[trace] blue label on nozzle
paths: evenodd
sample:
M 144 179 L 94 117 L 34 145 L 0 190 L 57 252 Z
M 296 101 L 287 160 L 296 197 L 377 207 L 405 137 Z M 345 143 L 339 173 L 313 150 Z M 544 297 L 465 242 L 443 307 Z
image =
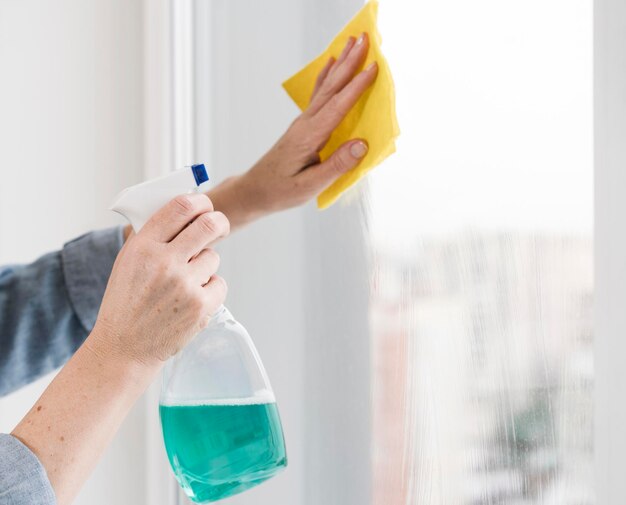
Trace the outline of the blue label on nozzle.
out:
M 192 170 L 197 185 L 199 186 L 203 183 L 208 181 L 209 177 L 204 164 L 199 164 L 191 166 Z

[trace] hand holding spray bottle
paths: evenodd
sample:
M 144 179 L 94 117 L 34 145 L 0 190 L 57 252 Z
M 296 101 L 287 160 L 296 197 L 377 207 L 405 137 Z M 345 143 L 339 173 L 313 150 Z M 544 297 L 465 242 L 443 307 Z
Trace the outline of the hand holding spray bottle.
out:
M 274 394 L 256 348 L 244 327 L 236 321 L 223 305 L 212 318 L 208 326 L 201 332 L 181 351 L 167 362 L 165 367 L 159 407 L 164 439 L 169 461 L 179 483 L 191 500 L 200 503 L 212 502 L 244 491 L 272 477 L 287 465 L 287 460 L 282 428 Z M 201 191 L 200 187 L 209 180 L 204 165 L 195 165 L 126 189 L 118 197 L 111 209 L 127 217 L 136 233 L 156 211 L 179 194 Z

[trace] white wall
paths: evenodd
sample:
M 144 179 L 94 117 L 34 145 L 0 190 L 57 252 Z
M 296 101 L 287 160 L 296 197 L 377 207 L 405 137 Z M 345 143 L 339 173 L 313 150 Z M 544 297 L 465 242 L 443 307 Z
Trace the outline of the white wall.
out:
M 106 209 L 115 195 L 122 188 L 139 181 L 143 172 L 143 21 L 142 2 L 138 0 L 0 0 L 0 7 L 0 211 L 0 264 L 29 261 L 85 231 L 121 222 Z M 140 503 L 143 496 L 143 473 L 136 470 L 144 464 L 143 411 L 136 407 L 76 503 L 81 504 L 123 504 Z M 47 384 L 47 378 L 0 401 L 0 431 L 10 431 Z

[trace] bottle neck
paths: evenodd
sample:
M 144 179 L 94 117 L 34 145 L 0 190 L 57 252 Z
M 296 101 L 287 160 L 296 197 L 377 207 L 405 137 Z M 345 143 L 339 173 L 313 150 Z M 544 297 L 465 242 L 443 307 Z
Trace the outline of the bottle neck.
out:
M 232 319 L 232 316 L 229 310 L 222 304 L 212 315 L 210 320 L 209 325 L 215 324 L 228 319 Z
M 212 318 L 216 318 L 226 313 L 227 311 L 226 307 L 222 303 L 214 313 L 212 316 Z

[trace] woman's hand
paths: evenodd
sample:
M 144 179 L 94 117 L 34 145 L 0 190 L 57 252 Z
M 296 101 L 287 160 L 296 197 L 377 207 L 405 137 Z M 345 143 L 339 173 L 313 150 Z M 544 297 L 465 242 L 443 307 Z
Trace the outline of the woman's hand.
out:
M 223 279 L 215 275 L 219 265 L 219 256 L 207 245 L 229 234 L 229 222 L 222 212 L 214 212 L 211 200 L 201 193 L 177 197 L 153 216 L 138 234 L 129 239 L 121 251 L 115 263 L 93 333 L 94 337 L 106 339 L 110 350 L 141 362 L 164 361 L 176 353 L 198 332 L 207 325 L 210 318 L 224 301 L 227 289 Z
M 223 214 L 213 211 L 212 203 L 205 195 L 195 194 L 176 198 L 153 216 L 138 234 L 129 239 L 116 260 L 95 327 L 87 339 L 55 378 L 33 407 L 12 433 L 33 451 L 45 468 L 59 505 L 69 505 L 118 429 L 130 409 L 159 371 L 163 362 L 178 351 L 203 327 L 225 298 L 226 286 L 215 274 L 220 259 L 207 245 L 229 233 L 229 223 Z
M 209 193 L 217 208 L 228 216 L 234 228 L 267 214 L 303 204 L 314 197 L 331 184 L 342 174 L 356 167 L 368 151 L 367 139 L 355 139 L 348 141 L 326 160 L 320 163 L 320 153 L 337 127 L 377 77 L 378 67 L 375 63 L 356 75 L 357 70 L 363 65 L 369 49 L 368 35 L 364 34 L 357 40 L 350 38 L 343 52 L 337 60 L 331 59 L 319 75 L 309 107 L 295 121 L 275 145 L 253 168 L 243 175 L 229 179 Z

